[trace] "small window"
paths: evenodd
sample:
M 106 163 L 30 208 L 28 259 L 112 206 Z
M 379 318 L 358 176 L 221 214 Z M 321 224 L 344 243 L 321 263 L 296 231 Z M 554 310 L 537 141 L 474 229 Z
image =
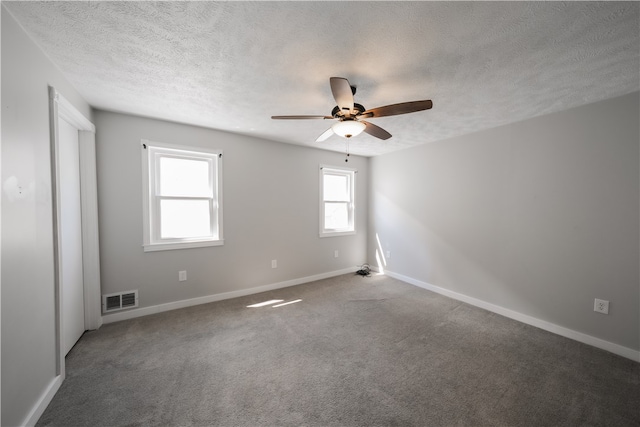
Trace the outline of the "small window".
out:
M 145 251 L 153 251 L 222 245 L 222 220 L 221 151 L 177 146 L 142 140 L 143 176 L 143 217 L 144 227 L 143 246 Z
M 342 235 L 355 234 L 355 179 L 356 171 L 351 169 L 326 166 L 320 166 L 320 237 L 325 237 Z

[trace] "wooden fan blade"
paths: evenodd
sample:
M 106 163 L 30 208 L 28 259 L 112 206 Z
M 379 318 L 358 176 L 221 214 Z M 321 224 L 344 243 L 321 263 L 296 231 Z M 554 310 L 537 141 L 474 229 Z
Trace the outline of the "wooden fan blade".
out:
M 432 108 L 433 104 L 431 100 L 423 100 L 419 101 L 416 101 L 394 104 L 367 110 L 357 117 L 370 118 L 389 116 L 409 113 L 419 111 L 430 109 Z
M 330 128 L 328 129 L 316 139 L 316 142 L 320 142 L 324 141 L 334 134 L 332 128 Z
M 354 102 L 352 90 L 350 84 L 346 78 L 336 77 L 330 77 L 330 84 L 333 96 L 342 112 L 349 113 L 353 110 L 354 106 Z
M 332 116 L 312 115 L 290 115 L 286 116 L 271 116 L 272 119 L 282 119 L 293 120 L 314 119 L 333 119 L 333 117 Z
M 363 120 L 358 120 L 366 125 L 364 132 L 369 134 L 380 139 L 385 140 L 389 139 L 392 135 L 390 133 L 378 126 Z

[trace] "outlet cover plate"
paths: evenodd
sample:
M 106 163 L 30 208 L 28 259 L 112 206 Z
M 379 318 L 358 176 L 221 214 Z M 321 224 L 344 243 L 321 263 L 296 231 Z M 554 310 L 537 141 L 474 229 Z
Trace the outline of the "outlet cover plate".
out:
M 594 302 L 594 311 L 603 314 L 608 314 L 609 312 L 609 301 L 596 298 Z

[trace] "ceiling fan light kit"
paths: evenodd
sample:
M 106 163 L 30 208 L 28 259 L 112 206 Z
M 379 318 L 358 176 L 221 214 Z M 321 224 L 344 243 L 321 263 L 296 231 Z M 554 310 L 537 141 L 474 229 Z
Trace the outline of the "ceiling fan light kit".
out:
M 339 136 L 346 138 L 350 138 L 358 135 L 364 131 L 366 127 L 364 123 L 354 120 L 344 120 L 334 124 L 331 128 L 334 133 Z
M 414 101 L 388 105 L 367 110 L 363 105 L 354 102 L 355 87 L 350 85 L 346 78 L 338 77 L 330 77 L 330 85 L 333 96 L 337 104 L 333 109 L 330 116 L 314 115 L 302 115 L 272 116 L 272 119 L 285 119 L 289 120 L 310 119 L 333 119 L 339 121 L 320 135 L 315 142 L 321 142 L 335 134 L 347 139 L 347 140 L 364 132 L 379 139 L 386 140 L 390 138 L 391 134 L 378 126 L 362 119 L 366 119 L 397 115 L 430 109 L 434 106 L 431 100 Z

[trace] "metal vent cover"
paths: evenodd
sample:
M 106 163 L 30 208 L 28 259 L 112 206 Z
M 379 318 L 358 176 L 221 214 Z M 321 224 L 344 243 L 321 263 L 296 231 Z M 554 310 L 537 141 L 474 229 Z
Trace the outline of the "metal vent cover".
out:
M 103 313 L 108 312 L 116 311 L 129 308 L 138 307 L 138 290 L 132 291 L 127 291 L 116 293 L 102 295 L 102 307 Z
M 114 296 L 110 296 L 106 297 L 106 307 L 105 311 L 107 311 L 121 308 L 121 296 L 119 295 L 112 295 Z

